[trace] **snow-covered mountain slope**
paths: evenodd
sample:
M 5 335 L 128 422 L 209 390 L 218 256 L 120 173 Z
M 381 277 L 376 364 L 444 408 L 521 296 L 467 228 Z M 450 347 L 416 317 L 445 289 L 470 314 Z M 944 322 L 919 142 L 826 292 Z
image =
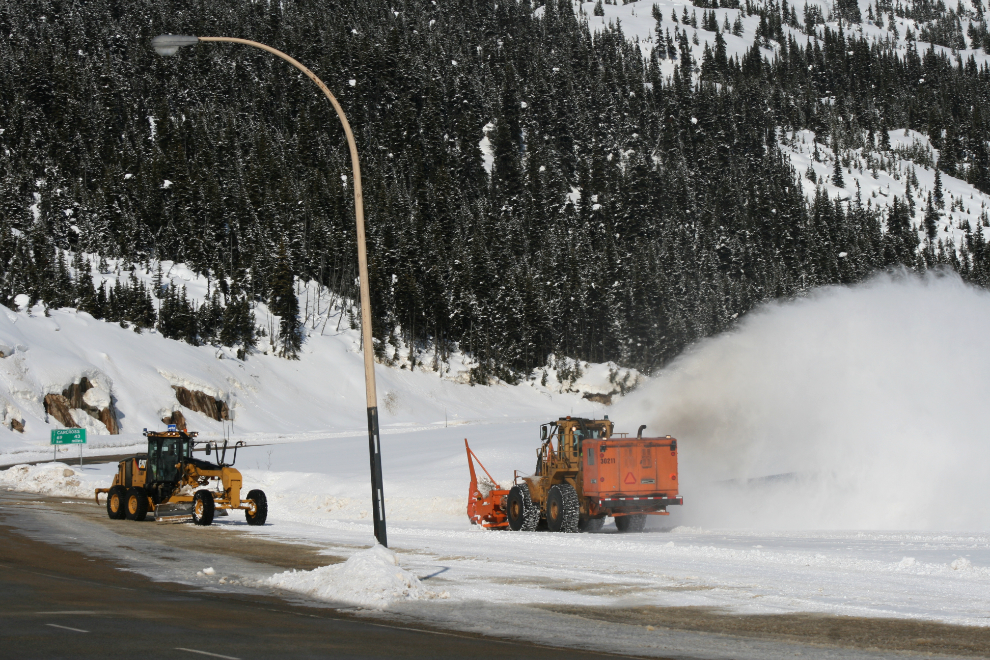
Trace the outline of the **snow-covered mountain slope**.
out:
M 908 176 L 919 183 L 911 188 L 915 209 L 912 220 L 923 243 L 925 236 L 923 222 L 927 196 L 935 189 L 935 168 L 939 155 L 928 136 L 908 128 L 889 129 L 891 151 L 883 152 L 876 149 L 841 150 L 845 187 L 832 185 L 833 153 L 826 138 L 816 144 L 814 132 L 806 130 L 782 134 L 780 144 L 799 174 L 808 199 L 813 198 L 819 186 L 831 199 L 853 200 L 859 188 L 863 204 L 888 210 L 896 196 L 904 203 Z M 705 47 L 714 48 L 715 32 L 683 23 L 684 12 L 698 20 L 702 12 L 713 12 L 726 44 L 726 56 L 740 59 L 756 40 L 760 17 L 737 8 L 702 9 L 685 0 L 662 0 L 651 2 L 601 4 L 602 16 L 594 16 L 595 2 L 586 2 L 575 6 L 579 15 L 595 31 L 619 27 L 625 36 L 638 44 L 642 53 L 648 57 L 657 44 L 656 34 L 658 23 L 654 16 L 654 5 L 662 18 L 658 26 L 664 33 L 685 30 L 691 37 L 688 43 L 695 62 L 700 64 Z M 963 243 L 968 232 L 990 225 L 985 209 L 990 198 L 965 181 L 943 174 L 942 181 L 945 209 L 939 209 L 938 239 L 957 248 Z M 908 18 L 885 16 L 871 20 L 876 3 L 860 0 L 859 7 L 863 20 L 859 23 L 842 22 L 842 28 L 848 36 L 891 45 L 903 55 L 908 47 L 908 34 L 918 36 L 924 23 Z M 972 56 L 978 67 L 990 63 L 990 56 L 969 37 L 966 48 L 951 48 L 919 40 L 913 45 L 920 54 L 932 49 L 957 61 L 967 62 Z M 838 32 L 841 23 L 832 16 L 832 3 L 796 0 L 788 5 L 799 16 L 806 16 L 805 6 L 813 8 L 828 22 L 817 24 L 810 34 L 820 36 L 826 28 Z M 979 14 L 971 2 L 958 4 L 962 32 L 967 35 L 970 25 L 978 25 Z M 784 24 L 782 30 L 801 46 L 816 37 Z M 660 57 L 660 67 L 665 75 L 671 75 L 679 59 Z M 779 43 L 766 40 L 763 55 L 772 61 Z M 723 29 L 725 25 L 733 26 L 739 21 L 738 35 Z M 751 4 L 757 8 L 764 7 L 766 3 L 758 1 Z M 809 168 L 815 172 L 815 182 L 808 177 Z
M 660 29 L 674 36 L 674 29 L 687 31 L 692 55 L 699 64 L 705 45 L 714 48 L 715 32 L 683 23 L 684 11 L 700 21 L 702 12 L 713 12 L 721 31 L 726 23 L 732 28 L 738 19 L 741 25 L 739 32 L 723 31 L 727 57 L 740 58 L 754 43 L 760 18 L 758 14 L 747 15 L 742 2 L 739 8 L 722 8 L 704 9 L 687 0 L 639 0 L 634 2 L 601 4 L 602 16 L 594 15 L 596 2 L 575 3 L 575 11 L 582 20 L 587 20 L 590 29 L 595 32 L 619 27 L 627 38 L 638 43 L 643 54 L 648 57 L 657 44 L 656 33 L 658 24 L 653 15 L 653 6 L 657 7 L 661 16 Z M 927 42 L 918 38 L 924 23 L 910 18 L 895 16 L 892 24 L 889 14 L 868 19 L 878 4 L 869 0 L 858 0 L 862 21 L 858 23 L 842 22 L 842 28 L 846 34 L 875 42 L 890 44 L 902 52 L 907 48 L 909 31 L 916 39 L 916 49 L 923 53 L 932 47 L 938 52 L 967 61 L 972 56 L 979 67 L 990 61 L 990 56 L 968 36 L 969 25 L 978 25 L 979 15 L 973 3 L 968 0 L 956 4 L 964 10 L 960 17 L 962 32 L 967 48 L 952 48 Z M 840 23 L 833 10 L 833 3 L 820 0 L 795 0 L 786 4 L 796 13 L 801 30 L 789 25 L 782 26 L 785 35 L 791 36 L 803 47 L 810 37 L 802 16 L 806 17 L 806 7 L 821 16 L 823 22 L 817 23 L 811 33 L 820 36 L 827 27 L 838 32 Z M 779 44 L 769 40 L 762 51 L 770 60 Z M 676 60 L 661 61 L 665 75 L 672 73 Z M 765 8 L 768 3 L 764 0 L 754 0 L 749 3 L 755 9 Z M 675 13 L 678 23 L 672 20 Z M 782 3 L 773 3 L 779 8 Z
M 0 422 L 0 457 L 4 463 L 47 457 L 50 430 L 64 427 L 52 410 L 49 395 L 60 395 L 86 379 L 90 386 L 83 396 L 99 410 L 112 404 L 121 434 L 111 436 L 104 422 L 78 407 L 70 410 L 76 425 L 89 429 L 88 451 L 111 451 L 112 447 L 140 443 L 142 429 L 161 429 L 173 411 L 180 411 L 191 428 L 213 437 L 233 432 L 237 439 L 256 442 L 359 434 L 365 429 L 364 375 L 359 332 L 343 324 L 339 330 L 310 323 L 299 360 L 277 358 L 272 351 L 251 353 L 242 361 L 231 348 L 196 346 L 165 338 L 153 330 L 139 333 L 73 309 L 45 310 L 39 305 L 29 311 L 0 308 Z M 582 394 L 607 394 L 617 388 L 608 378 L 618 375 L 635 384 L 640 375 L 605 365 L 584 364 L 581 374 L 573 373 L 574 362 L 567 363 L 571 375 L 561 383 L 554 368 L 547 367 L 546 385 L 535 376 L 515 387 L 500 383 L 477 387 L 467 384 L 467 370 L 473 365 L 458 354 L 434 371 L 422 365 L 408 370 L 408 347 L 394 367 L 376 367 L 380 413 L 384 432 L 497 420 L 542 419 L 573 412 L 598 414 L 605 407 L 586 398 Z M 226 407 L 219 420 L 180 404 L 177 388 L 200 393 Z M 188 273 L 189 293 L 194 296 L 200 281 Z M 258 306 L 259 323 L 270 321 L 263 306 Z
M 889 130 L 891 152 L 859 149 L 843 151 L 839 158 L 848 159 L 849 164 L 842 167 L 845 186 L 839 187 L 832 183 L 835 154 L 819 141 L 816 145 L 814 132 L 810 131 L 783 134 L 781 147 L 801 177 L 801 183 L 807 197 L 812 200 L 820 188 L 830 199 L 854 201 L 858 193 L 864 206 L 889 210 L 897 197 L 902 207 L 906 205 L 908 180 L 917 181 L 910 187 L 915 210 L 911 220 L 923 245 L 926 237 L 923 224 L 928 196 L 936 193 L 936 168 L 908 158 L 908 154 L 926 154 L 917 157 L 918 161 L 937 162 L 939 151 L 933 148 L 927 136 L 909 129 Z M 937 240 L 960 247 L 969 233 L 981 231 L 986 235 L 990 220 L 990 197 L 963 180 L 941 173 L 941 182 L 944 208 L 938 211 Z M 814 172 L 815 180 L 810 179 L 809 170 Z

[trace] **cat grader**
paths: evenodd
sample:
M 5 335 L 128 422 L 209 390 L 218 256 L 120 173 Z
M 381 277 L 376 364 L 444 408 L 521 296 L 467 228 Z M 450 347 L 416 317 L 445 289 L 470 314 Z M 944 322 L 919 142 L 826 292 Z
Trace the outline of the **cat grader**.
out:
M 613 434 L 613 424 L 606 416 L 600 420 L 567 417 L 541 425 L 541 444 L 538 450 L 535 472 L 530 476 L 522 476 L 516 470 L 513 487 L 505 489 L 494 480 L 465 441 L 469 465 L 470 481 L 467 513 L 471 522 L 486 528 L 532 531 L 544 524 L 549 531 L 560 532 L 596 531 L 601 529 L 607 516 L 613 516 L 618 532 L 638 532 L 643 530 L 647 515 L 668 515 L 667 506 L 684 504 L 678 492 L 677 440 L 668 436 L 655 438 L 641 437 L 646 425 L 640 426 L 636 437 L 630 438 L 624 433 Z M 479 483 L 475 469 L 476 461 L 488 478 Z
M 187 432 L 172 425 L 165 432 L 143 432 L 148 440 L 148 451 L 121 461 L 111 487 L 96 489 L 95 493 L 98 504 L 100 494 L 107 494 L 107 514 L 112 519 L 144 520 L 150 511 L 158 522 L 182 522 L 191 520 L 198 525 L 211 525 L 215 515 L 227 515 L 228 510 L 243 509 L 248 525 L 263 525 L 267 517 L 267 500 L 264 491 L 252 490 L 241 498 L 242 477 L 240 472 L 232 467 L 240 442 L 234 446 L 231 464 L 226 463 L 227 441 L 221 446 L 214 442 L 204 442 L 205 447 L 195 451 L 216 452 L 218 459 L 216 464 L 192 457 L 197 432 Z

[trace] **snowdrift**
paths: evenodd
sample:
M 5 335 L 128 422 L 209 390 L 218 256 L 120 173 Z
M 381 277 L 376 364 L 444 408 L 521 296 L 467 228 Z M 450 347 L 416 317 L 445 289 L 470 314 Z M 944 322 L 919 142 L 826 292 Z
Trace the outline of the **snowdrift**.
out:
M 345 563 L 321 567 L 310 571 L 287 571 L 273 576 L 267 581 L 270 586 L 307 595 L 318 599 L 373 609 L 383 609 L 395 601 L 426 600 L 449 597 L 446 592 L 436 592 L 425 588 L 416 576 L 400 567 L 395 553 L 376 543 L 372 548 L 355 553 Z
M 701 526 L 842 529 L 986 529 L 990 528 L 990 438 L 987 431 L 986 401 L 990 399 L 989 292 L 967 285 L 953 274 L 881 275 L 860 286 L 826 288 L 794 302 L 767 305 L 746 317 L 736 331 L 700 343 L 652 382 L 619 404 L 615 417 L 647 417 L 653 433 L 669 433 L 680 439 L 681 477 L 685 505 L 671 520 Z

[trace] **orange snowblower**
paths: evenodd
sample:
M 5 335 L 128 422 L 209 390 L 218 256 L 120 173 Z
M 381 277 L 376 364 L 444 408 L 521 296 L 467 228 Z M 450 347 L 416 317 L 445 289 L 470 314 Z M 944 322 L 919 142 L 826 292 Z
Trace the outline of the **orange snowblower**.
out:
M 507 490 L 495 482 L 465 441 L 471 478 L 467 511 L 471 522 L 487 528 L 532 531 L 543 525 L 552 532 L 593 532 L 601 529 L 607 516 L 613 517 L 618 533 L 643 532 L 647 515 L 668 515 L 667 507 L 682 505 L 684 500 L 678 493 L 678 441 L 671 437 L 642 437 L 645 425 L 640 426 L 635 437 L 613 432 L 613 424 L 606 415 L 602 420 L 565 417 L 542 425 L 535 473 L 527 476 L 516 471 L 513 486 Z M 479 487 L 474 466 L 476 460 L 490 480 Z
M 467 508 L 467 513 L 472 524 L 477 524 L 487 529 L 507 529 L 509 525 L 505 507 L 506 499 L 509 493 L 509 489 L 504 489 L 497 483 L 471 449 L 466 438 L 465 441 L 470 474 L 469 494 Z M 474 465 L 475 461 L 488 477 L 489 482 L 479 485 Z

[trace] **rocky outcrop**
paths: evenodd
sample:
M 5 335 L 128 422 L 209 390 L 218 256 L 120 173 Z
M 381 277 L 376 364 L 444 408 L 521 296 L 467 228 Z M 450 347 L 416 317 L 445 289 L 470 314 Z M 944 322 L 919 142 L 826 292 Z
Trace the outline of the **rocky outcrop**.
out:
M 71 409 L 82 410 L 90 416 L 103 423 L 111 435 L 118 435 L 120 431 L 115 408 L 109 394 L 95 387 L 88 378 L 82 377 L 79 383 L 74 383 L 59 394 L 49 394 L 45 396 L 44 403 L 45 412 L 65 426 L 71 428 L 77 426 L 72 414 Z
M 175 424 L 179 430 L 187 430 L 187 424 L 184 416 L 181 411 L 173 411 L 172 413 L 162 418 L 162 422 L 167 425 Z
M 24 424 L 23 420 L 19 420 L 13 417 L 10 422 L 10 430 L 22 433 L 24 432 Z
M 229 420 L 229 408 L 226 402 L 218 400 L 213 396 L 200 391 L 192 390 L 179 386 L 172 386 L 176 393 L 176 398 L 179 403 L 186 408 L 203 414 L 217 421 L 225 420 Z
M 50 416 L 53 417 L 64 426 L 69 427 L 75 427 L 75 422 L 71 415 L 69 402 L 65 396 L 58 394 L 49 394 L 45 396 L 44 403 L 45 412 Z

